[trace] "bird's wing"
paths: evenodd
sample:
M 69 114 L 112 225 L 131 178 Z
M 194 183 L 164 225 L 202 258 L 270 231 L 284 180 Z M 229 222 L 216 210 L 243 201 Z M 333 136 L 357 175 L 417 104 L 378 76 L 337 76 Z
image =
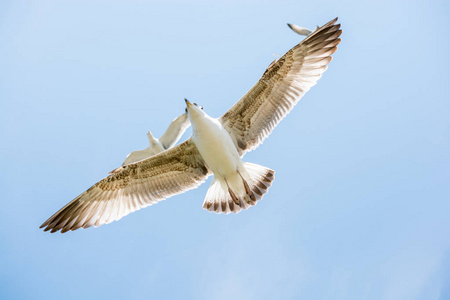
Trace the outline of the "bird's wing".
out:
M 290 23 L 286 24 L 295 32 L 300 35 L 307 36 L 312 33 L 312 31 L 306 28 L 298 26 L 299 25 L 293 24 L 288 24 Z
M 297 45 L 291 49 L 277 61 L 273 62 L 265 72 L 260 80 L 236 103 L 222 116 L 220 120 L 231 136 L 241 156 L 247 152 L 255 149 L 272 131 L 281 120 L 291 111 L 294 106 L 309 89 L 316 84 L 323 72 L 327 69 L 327 65 L 332 59 L 331 55 L 335 52 L 340 41 L 339 37 L 342 32 L 336 18 L 319 28 Z
M 165 149 L 168 149 L 174 146 L 178 141 L 190 125 L 190 122 L 188 117 L 186 113 L 185 113 L 180 116 L 174 119 L 169 126 L 165 133 L 161 136 L 159 140 Z
M 87 228 L 93 225 L 98 226 L 117 220 L 130 213 L 170 197 L 195 188 L 205 181 L 210 173 L 193 142 L 189 139 L 178 146 L 136 163 L 120 167 L 111 175 L 98 182 L 73 200 L 42 224 L 41 228 L 46 227 L 45 231 L 50 230 L 54 233 L 60 229 L 62 233 L 71 230 L 75 230 L 79 228 Z
M 151 147 L 149 147 L 147 148 L 142 150 L 138 150 L 134 151 L 127 155 L 126 159 L 125 160 L 122 165 L 127 165 L 150 157 L 156 154 Z

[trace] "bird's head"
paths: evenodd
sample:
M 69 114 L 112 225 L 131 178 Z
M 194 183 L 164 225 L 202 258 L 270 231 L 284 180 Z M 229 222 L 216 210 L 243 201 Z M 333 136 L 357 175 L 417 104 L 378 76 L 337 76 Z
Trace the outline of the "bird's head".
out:
M 186 106 L 186 113 L 188 114 L 189 118 L 196 117 L 201 117 L 205 115 L 205 112 L 203 111 L 203 107 L 196 104 L 197 103 L 192 103 L 186 99 L 185 98 Z

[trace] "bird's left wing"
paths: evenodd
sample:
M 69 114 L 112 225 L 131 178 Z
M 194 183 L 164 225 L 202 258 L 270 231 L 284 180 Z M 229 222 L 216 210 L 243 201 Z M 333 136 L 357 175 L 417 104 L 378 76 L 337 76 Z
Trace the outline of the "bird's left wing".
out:
M 174 119 L 171 123 L 166 131 L 159 139 L 159 140 L 165 149 L 168 149 L 174 146 L 178 141 L 190 125 L 190 121 L 187 115 L 187 113 L 185 113 L 180 116 Z
M 137 150 L 132 152 L 128 154 L 125 160 L 122 164 L 122 166 L 134 163 L 139 161 L 150 157 L 156 154 L 151 147 L 148 147 L 148 148 L 141 150 Z M 111 171 L 110 174 L 114 173 L 114 171 Z
M 117 220 L 130 213 L 170 197 L 195 188 L 202 184 L 210 174 L 194 143 L 189 139 L 180 145 L 144 160 L 118 168 L 109 176 L 98 182 L 73 200 L 42 224 L 41 228 L 46 227 L 45 231 L 49 230 L 53 233 L 59 230 L 63 233 L 70 230 L 75 230 L 79 228 L 87 228 L 93 225 L 98 226 Z
M 292 109 L 301 98 L 317 81 L 327 69 L 327 65 L 332 59 L 331 55 L 335 52 L 340 41 L 339 37 L 342 32 L 336 18 L 316 30 L 299 44 L 291 49 L 277 61 L 273 62 L 265 72 L 260 80 L 234 105 L 220 119 L 224 127 L 230 134 L 241 156 L 247 152 L 257 148 L 276 126 Z

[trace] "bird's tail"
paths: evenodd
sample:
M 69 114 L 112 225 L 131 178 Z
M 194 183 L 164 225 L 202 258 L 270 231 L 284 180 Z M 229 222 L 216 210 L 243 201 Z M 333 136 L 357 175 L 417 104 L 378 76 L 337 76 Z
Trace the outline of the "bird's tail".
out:
M 223 213 L 227 214 L 231 212 L 237 213 L 242 210 L 244 210 L 251 206 L 255 205 L 257 201 L 261 199 L 271 185 L 274 178 L 274 171 L 266 167 L 246 162 L 244 165 L 244 169 L 231 177 L 225 178 L 220 178 L 214 177 L 213 181 L 207 193 L 203 204 L 203 208 L 210 211 L 218 213 Z

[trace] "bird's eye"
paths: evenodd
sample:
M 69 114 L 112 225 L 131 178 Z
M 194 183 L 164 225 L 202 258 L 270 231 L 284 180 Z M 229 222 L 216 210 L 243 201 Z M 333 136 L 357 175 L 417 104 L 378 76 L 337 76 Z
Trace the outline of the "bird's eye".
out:
M 198 105 L 197 103 L 194 103 L 192 104 L 198 107 L 203 110 L 203 107 Z
M 185 110 L 186 114 L 188 111 L 186 107 Z

